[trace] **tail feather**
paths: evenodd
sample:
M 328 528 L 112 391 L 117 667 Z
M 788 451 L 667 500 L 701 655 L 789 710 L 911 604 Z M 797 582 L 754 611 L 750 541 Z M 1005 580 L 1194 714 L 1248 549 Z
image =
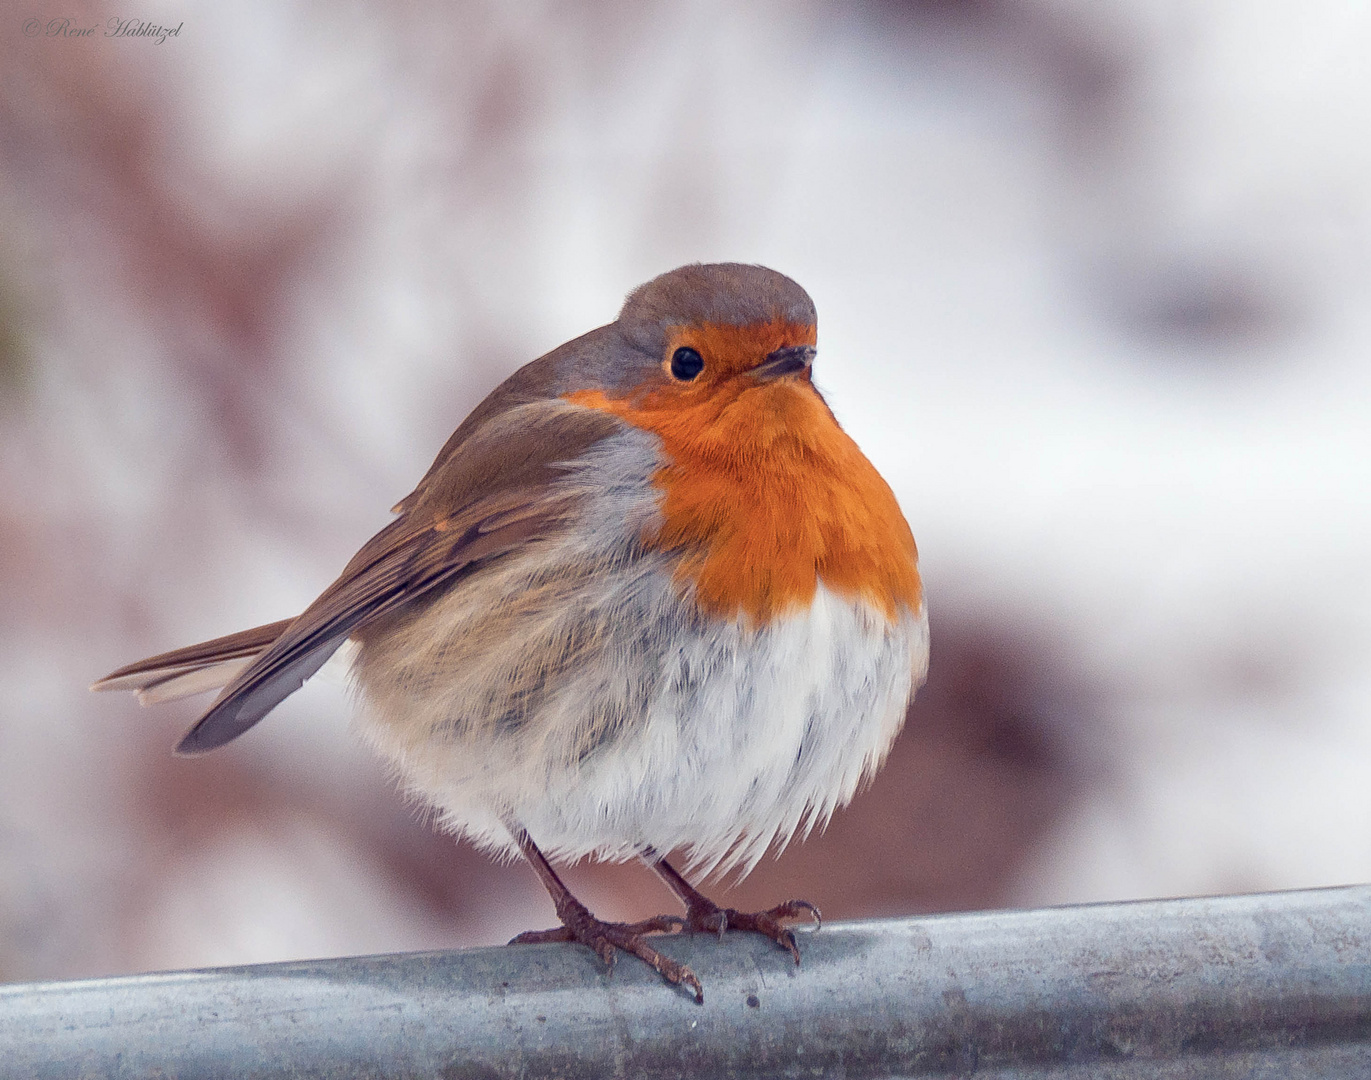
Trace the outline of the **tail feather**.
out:
M 185 669 L 169 674 L 136 689 L 136 695 L 140 705 L 147 706 L 177 700 L 211 690 L 221 690 L 252 662 L 255 655 L 227 660 L 201 667 Z
M 141 704 L 150 705 L 224 687 L 260 653 L 270 646 L 295 619 L 285 619 L 280 621 L 157 655 L 125 666 L 94 683 L 90 689 L 100 691 L 135 690 Z

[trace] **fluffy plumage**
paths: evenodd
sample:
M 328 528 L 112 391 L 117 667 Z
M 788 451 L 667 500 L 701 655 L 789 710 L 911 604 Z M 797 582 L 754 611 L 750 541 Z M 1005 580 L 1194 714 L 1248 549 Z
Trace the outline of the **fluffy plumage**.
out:
M 810 602 L 758 626 L 741 610 L 724 619 L 703 615 L 674 572 L 682 556 L 648 550 L 639 539 L 659 532 L 663 499 L 653 480 L 663 460 L 654 437 L 628 427 L 584 456 L 560 482 L 581 501 L 577 523 L 422 608 L 363 628 L 353 672 L 365 696 L 362 731 L 393 763 L 408 788 L 440 813 L 443 822 L 489 848 L 513 851 L 506 822 L 518 821 L 546 852 L 565 858 L 630 859 L 647 845 L 662 852 L 684 847 L 697 867 L 753 865 L 772 840 L 826 819 L 882 761 L 927 663 L 927 632 L 922 610 L 905 608 L 893 617 L 864 597 L 818 588 Z
M 927 631 L 913 539 L 889 489 L 839 426 L 808 378 L 816 332 L 813 304 L 795 282 L 763 267 L 720 264 L 683 267 L 631 293 L 618 319 L 527 365 L 494 391 L 458 428 L 392 522 L 362 548 L 334 583 L 299 617 L 129 665 L 96 685 L 157 700 L 221 684 L 223 691 L 180 746 L 187 753 L 213 748 L 247 730 L 348 641 L 357 647 L 351 670 L 365 704 L 362 732 L 394 765 L 405 786 L 436 810 L 444 824 L 488 847 L 513 852 L 521 829 L 555 856 L 617 858 L 684 847 L 699 867 L 752 866 L 770 843 L 825 820 L 883 760 L 927 665 Z M 682 346 L 699 351 L 705 367 L 695 380 L 673 378 L 670 358 Z

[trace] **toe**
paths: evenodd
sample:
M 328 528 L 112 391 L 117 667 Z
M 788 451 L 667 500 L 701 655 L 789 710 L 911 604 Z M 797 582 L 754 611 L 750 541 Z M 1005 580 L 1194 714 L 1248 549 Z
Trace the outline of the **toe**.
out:
M 796 966 L 800 966 L 800 954 L 797 940 L 792 930 L 782 927 L 779 932 L 774 938 L 778 944 L 789 951 L 793 958 Z
M 628 933 L 641 935 L 646 934 L 676 933 L 687 926 L 687 920 L 677 915 L 660 915 L 636 923 L 628 924 L 621 924 Z
M 527 931 L 520 934 L 511 940 L 508 944 L 533 944 L 553 942 L 568 942 L 576 940 L 574 933 L 567 926 L 562 926 L 542 931 Z
M 661 954 L 648 943 L 646 934 L 678 931 L 687 921 L 678 916 L 664 915 L 631 924 L 601 922 L 588 912 L 567 912 L 568 924 L 551 930 L 526 932 L 513 939 L 512 944 L 538 943 L 552 941 L 581 943 L 593 950 L 611 970 L 620 950 L 631 953 L 649 965 L 671 984 L 685 987 L 692 991 L 696 1003 L 703 1003 L 703 990 L 700 981 L 689 968 Z

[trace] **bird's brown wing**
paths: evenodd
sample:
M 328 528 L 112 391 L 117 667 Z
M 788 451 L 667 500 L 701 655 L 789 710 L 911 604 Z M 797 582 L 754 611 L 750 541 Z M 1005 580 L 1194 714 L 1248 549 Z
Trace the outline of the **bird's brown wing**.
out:
M 289 622 L 229 684 L 177 747 L 179 754 L 199 753 L 222 745 L 250 728 L 315 672 L 360 625 L 436 589 L 451 586 L 527 543 L 557 536 L 574 519 L 581 496 L 574 484 L 565 483 L 566 464 L 618 429 L 617 420 L 555 399 L 527 403 L 505 410 L 482 425 L 404 501 L 405 511 L 364 545 L 339 576 L 300 616 Z M 215 646 L 213 642 L 153 659 L 166 659 Z

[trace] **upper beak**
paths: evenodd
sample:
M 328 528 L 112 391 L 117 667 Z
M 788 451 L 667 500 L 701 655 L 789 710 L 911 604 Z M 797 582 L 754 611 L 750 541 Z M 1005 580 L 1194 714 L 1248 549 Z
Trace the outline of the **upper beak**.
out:
M 767 355 L 762 364 L 752 370 L 750 374 L 760 380 L 766 381 L 807 370 L 811 366 L 817 351 L 813 346 L 799 345 L 778 349 Z

